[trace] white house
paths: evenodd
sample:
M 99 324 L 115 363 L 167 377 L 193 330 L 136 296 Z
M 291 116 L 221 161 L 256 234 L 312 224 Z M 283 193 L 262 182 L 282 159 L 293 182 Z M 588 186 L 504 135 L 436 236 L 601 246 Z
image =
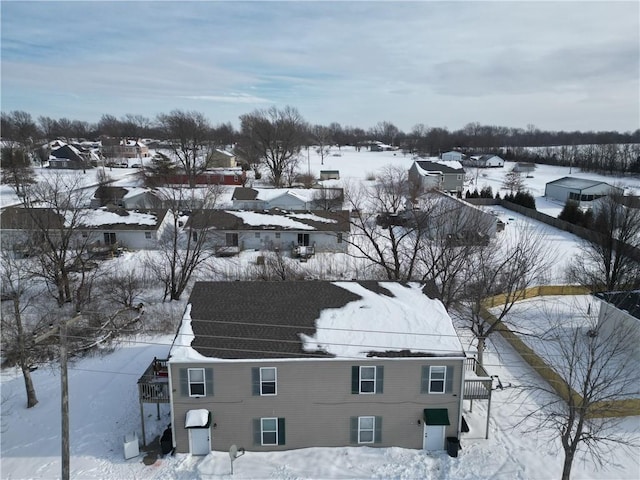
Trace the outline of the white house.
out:
M 107 246 L 117 246 L 135 250 L 144 249 L 153 249 L 157 248 L 161 236 L 169 222 L 169 216 L 166 209 L 146 210 L 147 211 L 137 210 L 115 209 L 103 207 L 99 209 L 88 210 L 82 214 L 81 224 L 82 236 L 89 236 L 90 243 Z
M 313 252 L 346 252 L 347 246 L 346 241 L 350 231 L 349 211 L 326 211 L 296 212 L 273 209 L 268 211 L 218 210 L 205 210 L 192 212 L 185 226 L 196 238 L 200 231 L 206 230 L 211 238 L 212 246 L 218 250 L 233 253 L 248 249 L 259 250 L 273 250 L 286 251 L 298 246 L 313 247 Z
M 464 165 L 480 168 L 498 168 L 504 166 L 504 160 L 500 157 L 496 155 L 490 154 L 485 155 L 475 155 L 470 157 L 464 161 Z
M 239 210 L 268 210 L 276 208 L 286 210 L 295 210 L 302 211 L 331 208 L 342 209 L 343 190 L 339 188 L 301 189 L 256 189 L 252 188 L 236 187 L 231 198 L 232 202 L 232 208 Z

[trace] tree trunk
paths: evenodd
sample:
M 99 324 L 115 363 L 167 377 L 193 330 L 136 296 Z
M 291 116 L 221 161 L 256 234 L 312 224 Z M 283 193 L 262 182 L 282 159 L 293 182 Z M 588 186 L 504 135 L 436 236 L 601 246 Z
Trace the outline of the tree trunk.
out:
M 484 366 L 483 359 L 483 353 L 485 349 L 485 342 L 486 338 L 487 337 L 481 336 L 476 340 L 478 340 L 477 353 L 477 361 L 479 365 Z
M 21 317 L 20 302 L 19 296 L 14 296 L 13 305 L 18 337 L 19 359 L 20 366 L 23 374 L 27 397 L 27 408 L 30 408 L 34 406 L 38 403 L 32 379 L 30 374 L 25 335 Z
M 562 475 L 562 480 L 570 480 L 570 476 L 572 465 L 574 454 L 573 452 L 565 452 Z
M 38 401 L 28 365 L 21 361 L 21 367 L 24 379 L 27 397 L 27 408 L 34 407 L 38 402 Z

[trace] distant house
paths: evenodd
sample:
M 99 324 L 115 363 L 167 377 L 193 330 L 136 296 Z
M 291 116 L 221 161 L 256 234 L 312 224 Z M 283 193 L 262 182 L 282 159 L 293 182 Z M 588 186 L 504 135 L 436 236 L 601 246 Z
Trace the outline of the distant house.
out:
M 81 231 L 83 236 L 91 238 L 89 243 L 98 246 L 116 246 L 135 250 L 144 249 L 154 249 L 158 247 L 160 238 L 168 223 L 169 217 L 166 209 L 148 210 L 129 210 L 118 208 L 101 208 L 99 209 L 89 209 L 84 212 L 81 218 Z
M 295 189 L 259 189 L 240 187 L 236 187 L 232 195 L 233 209 L 242 210 L 269 210 L 275 208 L 290 210 L 318 210 L 341 209 L 343 201 L 343 190 L 339 188 Z
M 320 173 L 320 180 L 337 180 L 340 178 L 339 171 L 340 170 L 321 170 Z
M 159 239 L 167 224 L 167 210 L 162 209 L 158 210 L 139 211 L 105 207 L 97 209 L 82 209 L 77 212 L 77 243 L 99 246 L 116 246 L 134 249 L 152 249 L 157 248 Z M 39 233 L 44 228 L 50 230 L 55 239 L 56 231 L 61 231 L 65 228 L 61 217 L 50 209 L 42 208 L 35 209 L 13 208 L 7 208 L 0 215 L 0 225 L 3 231 L 3 248 L 14 249 L 21 249 L 34 241 L 38 241 Z
M 220 252 L 235 253 L 244 250 L 271 250 L 288 251 L 298 246 L 313 247 L 313 252 L 345 252 L 347 248 L 346 241 L 350 232 L 349 211 L 327 211 L 293 212 L 273 209 L 268 211 L 218 210 L 204 210 L 192 212 L 185 226 L 197 238 L 198 233 L 205 230 L 209 233 L 211 246 Z
M 8 207 L 0 212 L 0 223 L 2 247 L 3 251 L 12 251 L 18 256 L 28 256 L 31 252 L 31 245 L 42 242 L 41 233 L 45 229 L 49 231 L 52 238 L 56 238 L 56 231 L 60 231 L 64 226 L 64 219 L 52 210 L 47 208 L 32 208 L 28 209 L 20 207 Z
M 106 137 L 102 137 L 102 150 L 105 156 L 109 158 L 142 158 L 150 156 L 149 149 L 140 139 L 126 139 Z
M 49 159 L 49 168 L 56 169 L 81 169 L 92 168 L 90 160 L 86 155 L 83 155 L 81 151 L 75 147 L 66 144 L 51 151 Z
M 238 166 L 237 164 L 236 155 L 230 152 L 224 150 L 216 149 L 210 154 L 209 160 L 209 167 L 229 168 L 233 168 Z
M 269 451 L 313 447 L 398 447 L 440 451 L 450 447 L 457 454 L 462 424 L 463 399 L 490 398 L 491 378 L 466 357 L 463 346 L 442 303 L 428 289 L 416 283 L 361 281 L 246 282 L 196 282 L 167 359 L 156 359 L 138 382 L 141 402 L 171 403 L 172 445 L 176 452 L 203 456 L 212 451 L 227 451 L 232 443 L 251 451 Z M 164 365 L 163 376 L 153 374 L 157 364 Z
M 246 183 L 246 172 L 239 167 L 234 168 L 211 168 L 195 176 L 195 185 L 232 185 L 241 186 Z M 188 185 L 190 182 L 189 176 L 185 174 L 176 174 L 163 177 L 167 185 Z
M 96 188 L 94 196 L 91 200 L 90 205 L 91 208 L 97 208 L 109 205 L 120 207 L 127 209 L 151 209 L 161 207 L 163 203 L 153 191 L 147 188 L 133 187 L 123 187 L 107 185 L 102 185 Z
M 465 170 L 459 162 L 455 161 L 451 162 L 439 161 L 414 161 L 408 172 L 409 181 L 415 186 L 425 189 L 436 189 L 447 192 L 461 192 L 464 186 Z
M 622 291 L 597 293 L 596 296 L 600 301 L 600 308 L 598 316 L 598 328 L 604 338 L 611 338 L 616 330 L 626 337 L 631 337 L 630 341 L 632 345 L 640 345 L 640 290 Z
M 591 202 L 599 198 L 614 192 L 620 194 L 624 193 L 622 189 L 610 185 L 604 182 L 586 179 L 571 177 L 565 177 L 549 182 L 545 186 L 545 197 L 566 203 L 569 199 L 580 203 L 587 202 Z
M 448 151 L 450 152 L 445 152 L 441 154 L 441 159 L 444 161 L 453 161 L 462 162 L 466 156 L 461 152 L 457 151 Z
M 496 235 L 497 229 L 496 217 L 476 206 L 470 204 L 462 199 L 451 196 L 438 191 L 432 191 L 419 196 L 414 202 L 408 201 L 406 205 L 406 212 L 402 217 L 408 222 L 419 223 L 422 229 L 428 234 L 430 238 L 445 239 L 453 245 L 472 244 L 488 244 L 489 240 Z
M 504 160 L 500 157 L 496 155 L 490 154 L 485 155 L 477 156 L 472 156 L 463 161 L 463 165 L 479 168 L 496 168 L 504 166 Z

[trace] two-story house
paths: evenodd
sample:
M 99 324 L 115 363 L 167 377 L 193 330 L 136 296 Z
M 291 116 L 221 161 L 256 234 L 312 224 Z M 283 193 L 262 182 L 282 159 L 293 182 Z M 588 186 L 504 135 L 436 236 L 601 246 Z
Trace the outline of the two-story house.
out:
M 311 281 L 303 282 L 196 282 L 167 360 L 162 362 L 165 377 L 155 377 L 152 368 L 138 381 L 143 393 L 156 381 L 164 385 L 155 399 L 141 394 L 141 401 L 171 402 L 172 442 L 177 453 L 206 454 L 212 450 L 226 451 L 234 444 L 252 451 L 284 450 L 308 447 L 370 446 L 444 450 L 447 437 L 457 439 L 462 429 L 462 402 L 465 397 L 465 367 L 469 363 L 446 309 L 429 288 L 415 283 L 360 281 Z M 479 386 L 490 392 L 491 379 L 486 377 Z
M 455 161 L 419 161 L 414 161 L 408 172 L 408 176 L 409 180 L 414 187 L 426 190 L 435 189 L 450 193 L 461 192 L 464 186 L 465 170 L 459 162 Z

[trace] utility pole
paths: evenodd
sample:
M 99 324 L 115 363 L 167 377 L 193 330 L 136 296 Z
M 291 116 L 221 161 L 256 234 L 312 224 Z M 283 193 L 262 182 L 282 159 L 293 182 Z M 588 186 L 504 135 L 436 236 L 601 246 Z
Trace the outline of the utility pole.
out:
M 70 461 L 69 418 L 69 404 L 68 375 L 67 362 L 68 358 L 67 341 L 67 329 L 69 325 L 76 322 L 82 318 L 82 314 L 78 314 L 69 320 L 62 320 L 58 327 L 54 327 L 46 333 L 41 335 L 34 339 L 34 343 L 39 343 L 55 334 L 57 331 L 59 334 L 60 366 L 61 384 L 61 456 L 62 472 L 61 476 L 62 480 L 69 480 L 70 476 Z
M 61 480 L 69 480 L 70 476 L 70 442 L 69 419 L 69 399 L 68 376 L 68 350 L 67 339 L 68 327 L 83 318 L 82 313 L 78 312 L 73 318 L 66 320 L 62 320 L 58 326 L 52 328 L 47 332 L 35 338 L 33 343 L 37 344 L 58 333 L 59 339 L 60 368 L 61 382 L 61 467 L 62 471 Z M 132 310 L 139 312 L 135 320 L 139 320 L 144 311 L 144 305 L 141 303 L 134 307 L 127 307 L 115 312 L 111 318 L 113 319 L 123 312 Z
M 69 403 L 68 380 L 67 357 L 67 321 L 62 321 L 60 325 L 60 334 L 59 338 L 60 344 L 60 359 L 61 381 L 61 438 L 62 480 L 68 480 L 70 477 L 70 456 L 69 423 Z

